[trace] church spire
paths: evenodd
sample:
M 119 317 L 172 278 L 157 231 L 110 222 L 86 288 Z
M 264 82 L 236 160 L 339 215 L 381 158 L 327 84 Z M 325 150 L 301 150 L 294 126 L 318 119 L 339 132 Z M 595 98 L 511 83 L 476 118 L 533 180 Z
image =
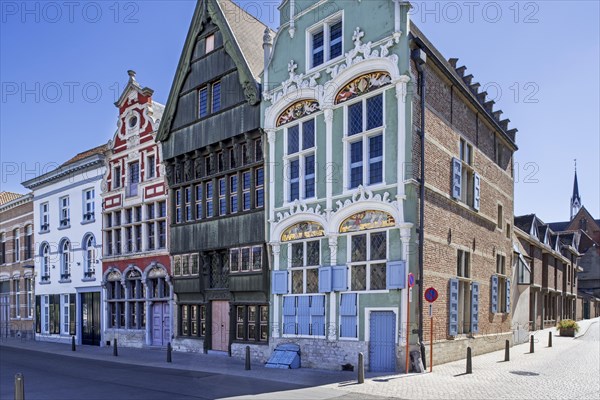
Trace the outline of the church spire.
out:
M 575 164 L 575 169 L 573 189 L 573 193 L 571 199 L 571 215 L 570 219 L 572 220 L 575 216 L 581 207 L 581 199 L 579 193 L 577 175 L 577 166 L 576 159 L 574 160 Z

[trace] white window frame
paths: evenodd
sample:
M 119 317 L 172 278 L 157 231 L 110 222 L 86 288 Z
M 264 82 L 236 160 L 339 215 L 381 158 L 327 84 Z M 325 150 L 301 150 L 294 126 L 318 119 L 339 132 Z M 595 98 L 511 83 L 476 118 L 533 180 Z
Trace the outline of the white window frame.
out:
M 284 180 L 286 184 L 284 186 L 284 202 L 283 207 L 287 206 L 295 201 L 290 199 L 291 189 L 291 162 L 299 159 L 299 200 L 311 200 L 316 199 L 317 195 L 318 170 L 317 165 L 317 153 L 318 149 L 317 142 L 318 135 L 317 128 L 317 118 L 313 115 L 311 115 L 295 121 L 284 128 Z M 306 184 L 306 158 L 314 155 L 314 180 L 315 182 L 314 195 L 310 197 L 305 197 L 306 193 L 305 182 Z M 314 120 L 314 146 L 303 150 L 303 125 L 311 119 Z M 292 154 L 288 154 L 288 133 L 289 129 L 298 125 L 299 139 L 298 146 L 298 151 Z
M 145 173 L 145 179 L 147 180 L 155 178 L 157 174 L 156 173 L 156 154 L 154 153 L 148 153 L 150 154 L 146 154 Z M 150 162 L 152 159 L 152 163 Z
M 41 265 L 42 273 L 41 281 L 43 282 L 47 281 L 43 278 L 46 277 L 48 282 L 50 278 L 50 247 L 48 243 L 43 243 L 40 250 Z
M 307 72 L 323 68 L 338 61 L 344 57 L 344 34 L 345 30 L 344 11 L 342 10 L 322 20 L 311 26 L 306 30 L 305 49 Z M 341 54 L 337 57 L 333 59 L 330 59 L 330 51 L 331 47 L 330 42 L 330 27 L 340 21 L 342 22 L 341 49 Z M 313 67 L 313 35 L 321 31 L 323 32 L 323 63 Z
M 33 318 L 33 282 L 32 278 L 29 277 L 25 277 L 24 279 L 26 295 L 27 314 L 27 318 Z
M 21 254 L 20 237 L 20 230 L 21 229 L 17 228 L 13 230 L 14 240 L 13 239 L 14 247 L 13 252 L 14 258 L 14 262 L 18 262 L 21 261 L 20 252 Z
M 457 278 L 459 283 L 458 292 L 458 310 L 457 333 L 459 335 L 467 335 L 471 334 L 471 325 L 472 297 L 471 293 L 472 273 L 472 254 L 469 250 L 457 249 Z M 461 271 L 458 270 L 459 256 L 462 253 Z M 464 260 L 468 260 L 469 261 L 465 264 Z
M 121 166 L 116 164 L 113 168 L 111 179 L 112 186 L 112 190 L 121 188 L 122 175 Z
M 83 189 L 82 195 L 83 193 L 83 205 L 82 209 L 83 213 L 83 222 L 93 221 L 95 218 L 95 189 L 93 188 Z M 88 194 L 91 194 L 89 199 Z
M 126 168 L 127 172 L 126 179 L 127 186 L 126 193 L 126 197 L 135 197 L 139 195 L 139 189 L 141 181 L 141 166 L 139 160 L 135 160 L 127 163 Z M 137 163 L 137 182 L 133 182 L 134 175 L 131 174 L 131 167 Z M 133 192 L 135 187 L 135 194 Z
M 40 204 L 40 232 L 45 232 L 49 231 L 49 202 L 45 202 Z
M 13 280 L 14 287 L 15 303 L 15 317 L 17 318 L 21 318 L 21 314 L 20 310 L 21 306 L 20 295 L 21 291 L 20 278 L 17 278 Z
M 498 252 L 496 255 L 496 273 L 498 280 L 498 295 L 497 314 L 503 314 L 507 313 L 507 305 L 506 286 L 508 278 L 507 271 L 506 256 L 504 253 Z
M 59 198 L 59 227 L 68 227 L 70 224 L 70 199 L 68 195 L 67 196 L 63 196 Z
M 70 275 L 66 279 L 70 279 L 72 258 L 71 251 L 71 244 L 69 240 L 65 240 L 61 245 L 60 252 L 60 266 L 61 280 L 63 275 Z
M 460 201 L 472 208 L 475 206 L 475 190 L 474 179 L 475 171 L 473 167 L 475 155 L 473 144 L 464 138 L 461 137 L 459 141 L 459 159 L 462 163 L 461 176 L 461 192 Z
M 344 141 L 343 151 L 344 167 L 343 172 L 344 182 L 343 186 L 344 190 L 344 194 L 348 194 L 358 188 L 350 188 L 351 179 L 350 147 L 352 143 L 362 140 L 363 144 L 362 148 L 363 178 L 362 186 L 372 188 L 382 187 L 386 185 L 385 177 L 386 165 L 385 148 L 386 150 L 386 100 L 385 92 L 390 88 L 386 87 L 374 91 L 343 103 L 344 120 L 343 125 L 343 143 Z M 371 184 L 368 183 L 370 170 L 369 145 L 369 137 L 382 135 L 382 182 Z M 367 100 L 378 95 L 382 95 L 382 126 L 367 130 Z M 348 136 L 349 122 L 349 107 L 359 102 L 362 102 L 363 126 L 362 132 Z
M 41 327 L 42 333 L 47 334 L 49 333 L 49 295 L 44 295 L 42 296 L 43 302 L 43 326 Z
M 95 274 L 95 270 L 94 266 L 96 258 L 95 239 L 93 235 L 89 235 L 86 239 L 85 245 L 84 262 L 84 278 L 87 272 L 90 276 L 87 278 L 92 278 Z
M 61 328 L 60 330 L 62 335 L 69 335 L 70 318 L 69 311 L 70 306 L 69 299 L 69 294 L 62 294 L 61 297 L 62 315 Z
M 347 287 L 349 288 L 349 292 L 360 293 L 386 293 L 390 291 L 387 289 L 371 289 L 371 264 L 385 264 L 387 269 L 387 265 L 389 258 L 390 247 L 389 234 L 389 228 L 383 228 L 381 229 L 376 229 L 353 232 L 346 234 L 347 246 L 347 263 L 348 267 L 347 282 Z M 385 232 L 386 246 L 386 252 L 385 259 L 371 260 L 371 235 L 374 233 L 380 233 Z M 355 236 L 366 235 L 367 236 L 366 249 L 366 261 L 352 261 L 352 237 Z M 353 265 L 366 265 L 366 275 L 365 290 L 353 290 L 352 285 Z M 386 287 L 387 285 L 387 275 L 386 277 Z

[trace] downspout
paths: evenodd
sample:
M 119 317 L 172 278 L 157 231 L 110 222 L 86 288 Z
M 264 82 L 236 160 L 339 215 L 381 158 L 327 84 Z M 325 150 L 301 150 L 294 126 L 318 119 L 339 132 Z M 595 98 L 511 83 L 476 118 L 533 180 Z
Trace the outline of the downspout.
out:
M 420 83 L 420 159 L 419 211 L 419 224 L 418 239 L 419 243 L 418 252 L 418 306 L 419 310 L 418 315 L 418 340 L 420 347 L 421 358 L 425 371 L 427 368 L 425 346 L 423 340 L 423 290 L 424 274 L 423 270 L 424 256 L 424 220 L 425 186 L 425 90 L 426 86 L 425 75 L 425 71 L 423 67 L 427 60 L 426 53 L 421 48 L 417 48 L 412 51 L 411 56 L 419 73 Z

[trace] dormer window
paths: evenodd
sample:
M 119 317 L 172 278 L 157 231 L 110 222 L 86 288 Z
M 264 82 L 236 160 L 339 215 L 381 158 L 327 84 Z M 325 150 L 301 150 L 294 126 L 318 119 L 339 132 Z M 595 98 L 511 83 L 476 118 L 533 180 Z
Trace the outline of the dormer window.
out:
M 308 37 L 310 52 L 309 51 L 310 60 L 309 64 L 312 69 L 324 63 L 334 59 L 342 55 L 343 45 L 343 25 L 341 15 L 324 23 L 317 25 L 314 29 L 310 31 Z

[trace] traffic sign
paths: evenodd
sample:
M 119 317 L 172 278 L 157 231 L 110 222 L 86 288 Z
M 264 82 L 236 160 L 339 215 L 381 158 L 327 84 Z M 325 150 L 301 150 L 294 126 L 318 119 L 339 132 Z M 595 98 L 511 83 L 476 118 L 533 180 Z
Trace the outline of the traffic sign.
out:
M 413 273 L 409 273 L 408 276 L 408 284 L 409 288 L 412 288 L 414 286 L 415 282 L 414 274 Z
M 438 293 L 436 289 L 432 287 L 431 287 L 426 290 L 424 295 L 426 300 L 431 303 L 432 303 L 436 301 L 438 297 Z

